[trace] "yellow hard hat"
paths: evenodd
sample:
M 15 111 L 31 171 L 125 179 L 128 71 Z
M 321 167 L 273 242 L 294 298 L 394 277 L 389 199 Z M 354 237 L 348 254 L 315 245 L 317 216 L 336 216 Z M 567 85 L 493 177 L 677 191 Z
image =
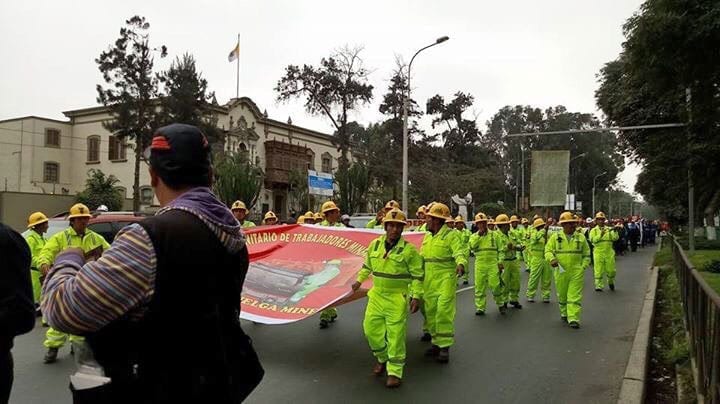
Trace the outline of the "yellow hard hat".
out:
M 427 214 L 432 207 L 433 207 L 436 202 L 432 201 L 434 202 L 432 202 L 427 205 L 426 204 L 425 211 L 426 216 Z
M 537 214 L 535 214 L 532 219 L 533 221 L 533 223 L 536 219 L 541 218 L 541 216 Z
M 305 219 L 306 219 L 304 215 L 302 215 L 298 217 L 296 223 L 299 224 L 303 224 L 305 223 Z
M 426 210 L 426 206 L 425 205 L 421 205 L 420 208 L 419 206 L 416 213 L 422 213 L 424 214 Z
M 316 221 L 320 220 L 321 222 L 324 218 L 323 215 L 319 212 L 318 212 L 314 214 L 314 218 Z
M 530 221 L 526 218 L 522 218 L 521 223 L 524 224 L 528 224 L 529 222 Z
M 488 222 L 488 218 L 487 215 L 481 212 L 480 212 L 476 214 L 474 220 L 475 223 L 484 222 Z
M 493 218 L 492 218 L 488 218 L 488 224 L 493 224 L 494 226 L 495 222 Z
M 311 211 L 307 211 L 303 216 L 306 218 L 314 218 L 315 216 L 315 214 Z
M 595 219 L 606 219 L 606 215 L 601 211 L 600 211 L 596 213 Z
M 559 224 L 575 222 L 577 221 L 577 218 L 570 212 L 565 211 L 561 214 L 558 222 Z
M 464 218 L 461 216 L 459 215 L 455 217 L 454 221 L 457 222 L 464 222 Z
M 453 221 L 450 215 L 450 211 L 447 205 L 438 202 L 431 205 L 433 206 L 428 210 L 426 215 L 429 216 L 441 219 L 448 221 Z
M 44 223 L 48 221 L 48 219 L 44 213 L 40 212 L 34 212 L 30 216 L 29 215 L 27 228 L 31 228 L 39 224 L 40 224 Z
M 512 222 L 518 222 L 520 221 L 518 217 L 515 215 L 513 215 L 511 216 L 509 221 Z
M 404 213 L 398 208 L 394 208 L 387 212 L 382 221 L 383 225 L 386 223 L 392 222 L 396 223 L 407 224 L 406 217 Z
M 336 204 L 332 201 L 328 201 L 322 204 L 321 210 L 322 214 L 324 214 L 328 212 L 336 210 L 339 211 L 339 209 Z
M 395 208 L 400 209 L 400 205 L 397 201 L 393 200 L 391 200 L 386 203 L 385 208 L 386 210 L 390 210 L 395 209 Z
M 231 207 L 231 210 L 243 210 L 247 211 L 246 205 L 242 201 L 238 200 L 234 202 Z
M 510 222 L 510 218 L 505 214 L 499 214 L 495 219 L 494 223 L 499 225 L 500 224 L 509 224 Z
M 263 220 L 265 221 L 269 219 L 277 219 L 277 217 L 274 213 L 273 211 L 269 211 L 264 215 L 264 219 Z
M 573 215 L 574 218 L 576 222 L 581 223 L 583 222 L 583 220 L 581 216 L 577 215 Z
M 70 208 L 68 219 L 84 217 L 93 217 L 91 216 L 90 211 L 87 206 L 81 203 L 77 203 Z
M 538 217 L 533 221 L 533 225 L 531 225 L 535 228 L 542 226 L 546 225 L 545 224 L 544 220 L 542 218 Z

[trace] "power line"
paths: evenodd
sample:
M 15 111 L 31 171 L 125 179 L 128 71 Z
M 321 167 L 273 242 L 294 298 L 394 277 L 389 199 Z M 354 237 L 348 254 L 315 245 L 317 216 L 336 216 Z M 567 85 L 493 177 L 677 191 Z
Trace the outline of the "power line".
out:
M 556 131 L 508 134 L 504 137 L 524 137 L 550 135 L 559 135 L 578 134 L 598 132 L 617 131 L 639 130 L 646 129 L 654 129 L 677 128 L 684 127 L 688 124 L 682 123 L 669 123 L 665 124 L 660 124 L 644 125 L 620 127 L 599 128 L 572 130 Z

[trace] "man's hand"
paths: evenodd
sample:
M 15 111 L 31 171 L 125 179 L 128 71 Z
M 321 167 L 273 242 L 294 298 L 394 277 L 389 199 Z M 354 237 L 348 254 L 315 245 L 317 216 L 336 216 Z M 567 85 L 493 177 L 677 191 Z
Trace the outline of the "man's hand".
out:
M 550 263 L 551 266 L 554 267 L 558 267 L 559 263 L 558 263 L 557 259 L 553 259 Z
M 504 265 L 502 264 L 498 264 L 498 268 L 499 272 L 503 272 L 504 270 Z
M 353 291 L 357 291 L 361 286 L 361 283 L 356 281 L 351 286 L 351 287 Z
M 412 298 L 410 302 L 410 313 L 415 313 L 419 310 L 420 306 L 420 300 L 416 298 Z
M 456 268 L 456 272 L 458 276 L 462 276 L 465 272 L 464 267 L 462 264 L 458 264 Z
M 49 264 L 43 264 L 40 266 L 40 270 L 43 277 L 45 277 L 51 268 Z

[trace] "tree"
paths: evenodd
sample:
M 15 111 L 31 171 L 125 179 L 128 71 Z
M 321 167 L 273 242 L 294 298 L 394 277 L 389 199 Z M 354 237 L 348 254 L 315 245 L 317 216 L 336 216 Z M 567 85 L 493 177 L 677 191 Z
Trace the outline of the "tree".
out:
M 168 70 L 157 75 L 158 81 L 164 85 L 165 95 L 160 98 L 161 112 L 160 120 L 163 125 L 174 123 L 183 123 L 197 126 L 206 136 L 214 151 L 223 151 L 224 137 L 222 132 L 217 125 L 218 119 L 213 107 L 214 92 L 208 92 L 208 82 L 197 69 L 195 58 L 186 52 L 181 58 L 177 57 Z
M 251 209 L 257 201 L 263 186 L 264 174 L 261 168 L 249 161 L 245 153 L 227 153 L 216 156 L 216 161 L 214 173 L 215 181 L 213 186 L 215 193 L 223 203 L 229 206 L 236 200 L 240 200 L 244 202 L 249 210 Z
M 109 49 L 105 51 L 95 60 L 103 77 L 106 87 L 98 84 L 96 88 L 98 94 L 97 101 L 108 108 L 112 119 L 103 123 L 105 128 L 119 138 L 133 140 L 135 153 L 133 193 L 133 210 L 140 210 L 140 186 L 139 181 L 140 163 L 144 149 L 149 145 L 153 130 L 157 125 L 157 107 L 155 99 L 158 95 L 158 78 L 153 75 L 154 55 L 159 52 L 160 57 L 165 57 L 167 53 L 166 47 L 150 48 L 149 33 L 150 24 L 142 17 L 136 15 L 125 22 L 126 26 L 120 29 L 120 36 Z
M 296 98 L 304 97 L 306 110 L 310 113 L 316 115 L 324 115 L 329 118 L 336 130 L 334 134 L 334 143 L 340 153 L 338 161 L 338 174 L 344 176 L 350 165 L 348 155 L 351 145 L 351 134 L 348 130 L 348 121 L 349 113 L 362 105 L 369 103 L 372 99 L 373 86 L 366 83 L 369 73 L 363 66 L 363 61 L 360 57 L 361 47 L 350 48 L 346 47 L 333 53 L 330 57 L 322 59 L 319 66 L 304 65 L 301 69 L 298 65 L 290 65 L 286 67 L 284 76 L 279 80 L 275 89 L 278 101 L 286 101 Z M 351 195 L 350 190 L 340 188 L 340 206 L 343 211 L 347 211 L 351 208 L 349 200 L 341 199 Z M 341 180 L 340 187 L 345 186 L 349 182 Z
M 343 211 L 349 213 L 356 213 L 362 210 L 368 190 L 369 180 L 367 167 L 362 162 L 355 162 L 350 165 L 349 169 L 343 172 L 338 171 L 335 177 L 336 184 L 338 182 L 340 193 L 340 200 L 345 202 L 346 207 Z
M 112 175 L 106 176 L 100 169 L 90 169 L 87 173 L 88 177 L 86 181 L 85 189 L 76 195 L 76 202 L 83 203 L 91 209 L 96 209 L 101 205 L 107 206 L 110 211 L 118 211 L 122 209 L 124 196 L 116 185 L 120 181 Z
M 628 19 L 624 27 L 626 40 L 623 44 L 623 51 L 617 59 L 606 64 L 599 74 L 600 85 L 595 95 L 598 105 L 606 115 L 608 123 L 614 125 L 636 125 L 675 122 L 689 122 L 687 130 L 675 129 L 644 131 L 625 131 L 619 134 L 620 146 L 635 161 L 643 164 L 643 173 L 639 178 L 636 188 L 648 202 L 659 207 L 663 215 L 680 220 L 681 211 L 685 208 L 689 173 L 694 182 L 697 211 L 691 213 L 696 217 L 704 215 L 709 224 L 720 206 L 720 167 L 717 156 L 720 151 L 720 72 L 717 68 L 720 58 L 717 50 L 720 46 L 720 3 L 713 0 L 649 0 L 642 5 L 640 12 Z

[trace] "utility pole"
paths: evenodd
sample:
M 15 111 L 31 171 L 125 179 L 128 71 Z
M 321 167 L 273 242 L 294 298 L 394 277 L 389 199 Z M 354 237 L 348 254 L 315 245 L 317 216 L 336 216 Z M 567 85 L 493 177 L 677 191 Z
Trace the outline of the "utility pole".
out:
M 692 166 L 692 155 L 693 157 L 692 142 L 692 93 L 690 87 L 686 87 L 686 104 L 688 112 L 687 139 L 688 155 L 687 163 L 688 165 L 687 171 L 688 175 L 688 238 L 689 250 L 691 254 L 695 252 L 694 220 L 694 188 Z

